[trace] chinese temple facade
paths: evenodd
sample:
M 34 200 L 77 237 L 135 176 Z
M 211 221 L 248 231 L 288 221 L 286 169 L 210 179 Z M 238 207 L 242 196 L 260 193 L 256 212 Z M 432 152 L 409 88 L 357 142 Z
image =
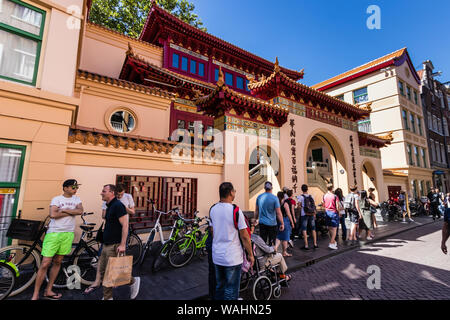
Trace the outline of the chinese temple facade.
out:
M 178 205 L 186 215 L 199 210 L 201 215 L 207 215 L 211 205 L 218 200 L 218 187 L 222 181 L 232 182 L 237 192 L 235 202 L 244 210 L 254 210 L 256 196 L 262 192 L 264 181 L 273 181 L 275 192 L 284 187 L 292 188 L 299 195 L 301 185 L 306 183 L 319 203 L 327 183 L 331 183 L 347 192 L 350 185 L 357 185 L 360 189 L 374 187 L 379 200 L 384 201 L 388 194 L 383 182 L 380 149 L 389 144 L 392 139 L 358 131 L 358 122 L 370 116 L 370 107 L 362 107 L 338 99 L 300 83 L 305 73 L 281 67 L 277 58 L 273 63 L 187 24 L 154 4 L 138 40 L 83 20 L 74 56 L 77 62 L 72 74 L 74 81 L 69 102 L 74 104 L 70 120 L 58 125 L 58 131 L 47 132 L 46 139 L 64 138 L 64 142 L 55 142 L 63 154 L 54 173 L 47 169 L 46 178 L 36 175 L 32 177 L 26 171 L 30 166 L 29 155 L 34 146 L 29 138 L 18 135 L 5 137 L 3 131 L 0 139 L 19 140 L 26 144 L 21 194 L 31 192 L 30 180 L 46 180 L 53 188 L 38 195 L 40 207 L 48 206 L 51 197 L 57 194 L 64 179 L 73 178 L 83 185 L 78 193 L 86 210 L 101 213 L 100 190 L 105 183 L 123 183 L 135 199 L 137 215 L 133 223 L 141 227 L 149 227 L 154 217 L 147 199 L 154 199 L 162 211 Z M 29 202 L 22 216 L 33 217 L 46 214 Z M 25 208 L 25 202 L 19 200 L 16 209 Z M 16 131 L 27 123 L 18 121 Z

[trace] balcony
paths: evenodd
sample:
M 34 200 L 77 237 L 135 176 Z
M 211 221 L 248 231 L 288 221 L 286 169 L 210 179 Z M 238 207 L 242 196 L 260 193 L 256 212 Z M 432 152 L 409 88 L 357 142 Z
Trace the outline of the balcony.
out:
M 371 133 L 371 120 L 369 119 L 364 120 L 358 121 L 358 131 L 367 133 Z

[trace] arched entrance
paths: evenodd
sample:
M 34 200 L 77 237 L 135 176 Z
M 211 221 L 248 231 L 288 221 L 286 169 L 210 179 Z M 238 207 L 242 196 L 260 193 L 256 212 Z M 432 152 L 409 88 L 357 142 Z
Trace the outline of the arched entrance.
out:
M 313 134 L 306 148 L 306 157 L 305 161 L 306 165 L 306 182 L 309 188 L 309 193 L 313 195 L 316 201 L 321 202 L 323 194 L 327 192 L 326 186 L 330 183 L 334 185 L 334 189 L 341 188 L 345 194 L 348 190 L 348 182 L 346 164 L 343 152 L 336 138 L 328 132 L 319 132 L 314 134 Z
M 379 199 L 379 191 L 377 185 L 376 176 L 376 172 L 374 167 L 370 161 L 364 161 L 361 167 L 362 173 L 363 189 L 367 191 L 368 191 L 370 187 L 375 189 L 374 193 L 378 202 Z
M 268 181 L 272 182 L 274 194 L 275 193 L 281 190 L 281 168 L 279 156 L 273 148 L 267 145 L 258 145 L 250 152 L 248 168 L 248 194 L 249 204 L 248 206 L 249 210 L 255 210 L 255 205 L 257 196 L 264 192 L 264 183 Z

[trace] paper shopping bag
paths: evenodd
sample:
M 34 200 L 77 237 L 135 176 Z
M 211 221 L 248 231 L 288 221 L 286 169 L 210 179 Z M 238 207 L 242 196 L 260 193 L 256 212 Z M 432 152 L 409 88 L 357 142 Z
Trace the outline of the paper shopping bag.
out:
M 103 287 L 115 287 L 123 285 L 127 285 L 131 283 L 132 265 L 133 256 L 120 256 L 116 257 L 110 257 L 108 261 L 103 281 Z

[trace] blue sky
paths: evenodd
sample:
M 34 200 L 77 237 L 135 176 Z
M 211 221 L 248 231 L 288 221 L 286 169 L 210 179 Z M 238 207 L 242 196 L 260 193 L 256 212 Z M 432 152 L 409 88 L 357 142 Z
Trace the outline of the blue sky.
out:
M 403 0 L 370 1 L 362 0 L 329 1 L 308 0 L 281 0 L 277 1 L 259 0 L 189 0 L 196 5 L 195 10 L 210 33 L 268 60 L 274 61 L 277 55 L 282 66 L 297 70 L 305 69 L 305 75 L 302 83 L 312 85 L 406 46 L 416 69 L 425 60 L 430 59 L 433 63 L 436 71 L 443 71 L 442 76 L 437 78 L 441 82 L 450 81 L 450 1 L 446 0 L 409 1 Z M 381 12 L 381 30 L 369 30 L 365 22 L 372 15 L 365 12 L 370 5 L 377 5 Z

